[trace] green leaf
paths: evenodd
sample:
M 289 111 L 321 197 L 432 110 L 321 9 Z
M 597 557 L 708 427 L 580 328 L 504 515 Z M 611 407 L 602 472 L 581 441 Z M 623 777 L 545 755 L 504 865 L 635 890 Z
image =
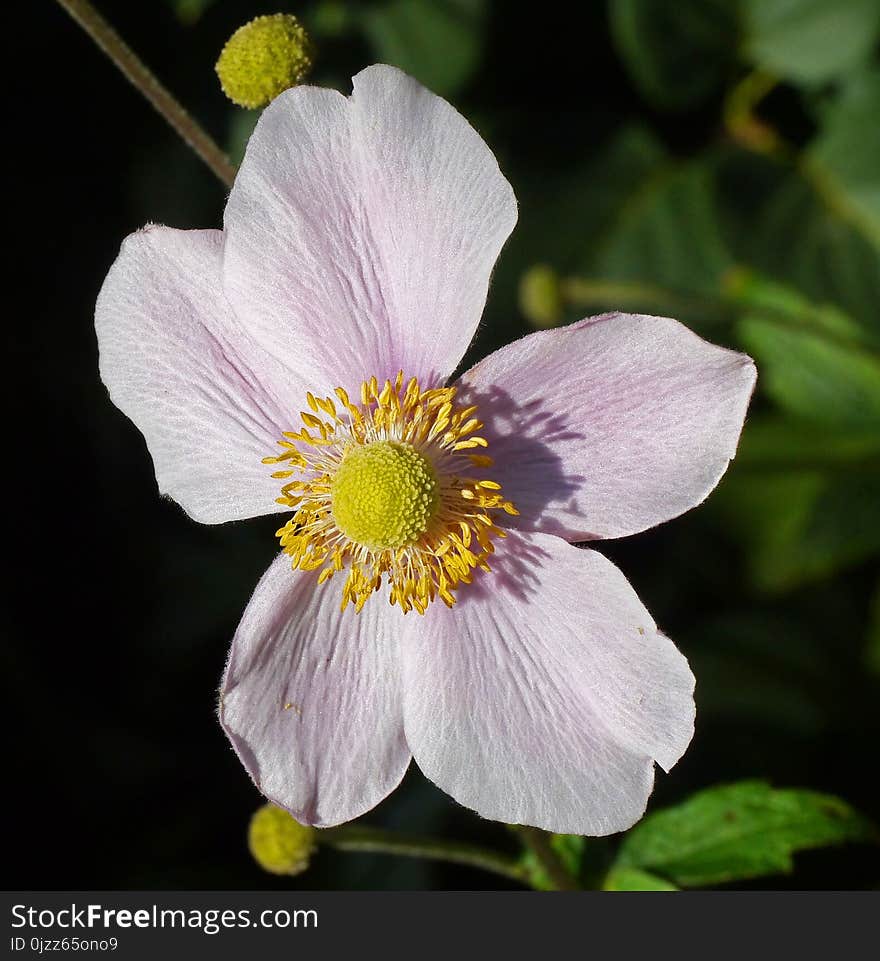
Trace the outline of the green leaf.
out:
M 873 51 L 880 29 L 880 7 L 875 0 L 744 0 L 746 27 L 745 55 L 759 66 L 786 79 L 806 85 L 814 85 L 838 78 L 865 62 Z
M 839 306 L 877 339 L 880 335 L 880 313 L 876 310 L 880 297 L 880 251 L 850 222 L 808 183 L 794 175 L 779 190 L 770 202 L 754 238 L 753 262 L 777 279 L 791 283 L 815 302 L 830 302 Z
M 584 167 L 566 168 L 563 175 L 542 168 L 522 177 L 522 187 L 518 191 L 520 221 L 499 263 L 490 310 L 497 306 L 510 276 L 514 282 L 535 265 L 537 254 L 541 262 L 550 265 L 564 278 L 590 271 L 597 250 L 606 234 L 614 228 L 623 206 L 637 184 L 667 163 L 665 151 L 656 139 L 642 126 L 625 126 L 601 146 L 596 157 Z M 577 320 L 585 314 L 581 305 L 570 305 L 564 309 L 563 320 Z
M 738 340 L 757 358 L 763 390 L 783 409 L 797 416 L 814 422 L 859 430 L 880 428 L 880 355 L 872 343 L 872 332 L 866 331 L 842 310 L 831 305 L 813 304 L 797 292 L 753 273 L 740 270 L 729 273 L 725 283 L 728 295 L 744 314 L 736 328 Z
M 842 196 L 842 189 L 828 189 L 829 173 L 818 176 L 819 162 L 803 163 L 802 170 L 787 170 L 775 162 L 741 151 L 729 151 L 720 158 L 716 187 L 725 240 L 734 252 L 737 262 L 751 266 L 773 280 L 793 287 L 815 305 L 835 304 L 880 344 L 880 248 L 865 230 L 865 218 L 853 216 L 854 204 Z
M 779 473 L 797 470 L 811 470 L 856 471 L 880 464 L 880 433 L 870 428 L 863 430 L 844 430 L 827 428 L 815 423 L 777 415 L 750 417 L 736 456 L 737 476 L 744 476 L 758 471 Z
M 771 592 L 790 590 L 804 583 L 823 579 L 880 551 L 880 511 L 877 506 L 880 489 L 877 478 L 864 478 L 852 475 L 836 478 L 820 472 L 803 471 L 768 477 L 740 478 L 725 497 L 732 526 L 740 528 L 742 539 L 750 544 L 749 566 L 751 579 L 759 589 Z
M 848 214 L 859 222 L 866 235 L 880 245 L 880 69 L 853 78 L 842 93 L 824 113 L 822 129 L 806 154 L 808 168 L 838 202 L 848 208 Z
M 586 166 L 559 176 L 550 176 L 545 172 L 525 177 L 519 200 L 522 210 L 521 223 L 510 240 L 510 252 L 506 251 L 504 256 L 515 255 L 521 250 L 538 251 L 542 259 L 561 271 L 578 273 L 591 267 L 595 252 L 603 237 L 613 230 L 624 206 L 633 193 L 633 187 L 645 181 L 667 165 L 667 153 L 650 131 L 642 126 L 625 126 L 600 148 L 595 159 Z M 572 242 L 573 233 L 579 238 L 576 244 Z
M 458 91 L 468 81 L 478 65 L 483 45 L 487 16 L 487 0 L 388 0 L 383 3 L 365 9 L 362 14 L 362 25 L 378 60 L 397 66 L 415 77 L 436 93 L 448 96 Z
M 733 264 L 719 229 L 711 168 L 698 162 L 681 166 L 667 167 L 648 179 L 630 196 L 592 263 L 592 273 L 605 279 L 628 280 L 654 284 L 679 293 L 696 293 L 716 297 L 724 274 Z
M 610 891 L 674 891 L 678 889 L 675 885 L 664 879 L 650 873 L 632 868 L 620 867 L 611 870 L 604 881 L 603 890 Z
M 733 532 L 750 547 L 748 561 L 751 580 L 759 589 L 770 592 L 781 592 L 827 577 L 880 552 L 880 471 L 864 476 L 853 474 L 839 476 L 818 471 L 798 471 L 772 476 L 740 476 L 719 495 L 718 509 L 725 512 Z
M 861 327 L 841 309 L 829 304 L 814 304 L 798 291 L 756 272 L 740 267 L 730 272 L 725 279 L 725 293 L 732 299 L 740 313 L 755 316 L 765 315 L 796 329 L 810 331 L 849 343 L 859 344 L 867 339 Z
M 775 416 L 748 420 L 741 442 L 734 469 L 713 500 L 711 509 L 725 521 L 732 535 L 746 546 L 750 580 L 762 591 L 779 592 L 834 574 L 843 567 L 857 563 L 880 551 L 880 433 L 875 429 L 846 429 Z
M 880 359 L 877 354 L 855 342 L 833 336 L 808 321 L 816 315 L 804 313 L 802 327 L 800 318 L 789 320 L 763 314 L 747 315 L 737 325 L 738 339 L 757 362 L 763 390 L 782 408 L 790 413 L 819 423 L 859 429 L 880 428 Z
M 613 39 L 635 83 L 645 98 L 660 108 L 681 109 L 699 103 L 717 87 L 735 56 L 737 31 L 736 6 L 728 0 L 679 0 L 673 4 L 665 0 L 609 0 L 608 9 Z
M 650 815 L 625 836 L 613 869 L 634 868 L 667 878 L 683 887 L 698 887 L 792 871 L 795 851 L 856 841 L 877 842 L 877 832 L 870 822 L 837 797 L 804 790 L 775 790 L 762 781 L 746 781 L 700 791 L 682 804 Z

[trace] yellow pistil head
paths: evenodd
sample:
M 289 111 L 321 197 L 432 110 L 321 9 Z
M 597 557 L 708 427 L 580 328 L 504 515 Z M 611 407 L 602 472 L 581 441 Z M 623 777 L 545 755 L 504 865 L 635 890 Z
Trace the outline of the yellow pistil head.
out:
M 388 440 L 380 440 L 367 445 L 353 445 L 343 458 L 331 484 L 332 513 L 340 531 L 353 541 L 373 550 L 400 548 L 415 541 L 426 532 L 439 504 L 439 486 L 435 471 L 425 456 L 411 446 Z
M 457 406 L 455 386 L 423 389 L 415 377 L 405 383 L 402 372 L 382 385 L 374 377 L 362 384 L 359 403 L 352 401 L 344 389 L 336 388 L 334 397 L 320 398 L 307 394 L 309 410 L 301 413 L 303 428 L 283 434 L 280 455 L 264 458 L 264 463 L 280 466 L 271 476 L 285 481 L 277 502 L 294 510 L 293 517 L 276 533 L 295 570 L 316 571 L 319 585 L 343 571 L 347 574 L 340 601 L 343 611 L 351 602 L 357 612 L 386 580 L 391 603 L 424 614 L 429 604 L 438 597 L 451 607 L 455 602 L 455 589 L 470 582 L 474 568 L 489 570 L 488 558 L 494 551 L 493 538 L 506 536 L 498 524 L 499 513 L 517 514 L 515 507 L 501 495 L 500 483 L 480 475 L 493 464 L 491 458 L 477 451 L 487 447 L 474 406 Z
M 238 105 L 250 109 L 263 108 L 283 91 L 300 83 L 310 71 L 314 58 L 314 46 L 308 34 L 295 16 L 288 14 L 276 14 L 258 17 L 239 28 L 226 43 L 215 66 L 223 91 L 229 99 Z

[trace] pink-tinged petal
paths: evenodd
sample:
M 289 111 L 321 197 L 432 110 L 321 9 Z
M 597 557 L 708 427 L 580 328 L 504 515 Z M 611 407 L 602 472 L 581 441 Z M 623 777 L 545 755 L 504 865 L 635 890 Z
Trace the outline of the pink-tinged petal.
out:
M 356 390 L 370 375 L 393 378 L 399 369 L 428 383 L 446 379 L 461 359 L 481 317 L 493 264 L 516 219 L 516 201 L 490 150 L 472 127 L 450 105 L 395 68 L 378 65 L 357 74 L 349 99 L 332 90 L 304 86 L 282 93 L 261 115 L 226 207 L 225 290 L 253 336 L 282 361 L 293 351 L 313 371 L 317 387 L 326 390 L 337 384 Z
M 493 571 L 460 590 L 458 603 L 450 610 L 435 603 L 425 617 L 411 622 L 403 645 L 406 735 L 416 761 L 426 776 L 464 805 L 491 819 L 538 826 L 556 832 L 601 836 L 626 829 L 642 816 L 653 784 L 653 760 L 667 769 L 677 761 L 693 736 L 693 678 L 686 660 L 659 630 L 621 572 L 598 552 L 574 547 L 552 535 L 511 533 L 492 561 Z
M 494 475 L 521 513 L 508 522 L 524 530 L 544 530 L 572 541 L 627 536 L 661 523 L 701 503 L 716 486 L 735 453 L 757 372 L 748 356 L 709 343 L 670 318 L 614 313 L 584 320 L 564 328 L 533 333 L 495 352 L 461 377 L 463 399 L 477 404 L 495 462 Z
M 404 737 L 398 642 L 403 615 L 378 596 L 357 615 L 351 607 L 340 612 L 340 583 L 317 585 L 317 572 L 292 572 L 289 557 L 282 554 L 274 561 L 258 585 L 235 635 L 221 690 L 220 720 L 238 755 L 262 793 L 302 823 L 325 827 L 351 820 L 371 809 L 398 785 L 407 768 L 411 755 Z
M 283 368 L 244 334 L 221 292 L 222 233 L 213 230 L 183 231 L 152 225 L 128 237 L 107 276 L 97 302 L 95 320 L 99 349 L 100 373 L 114 403 L 131 418 L 144 435 L 154 463 L 159 490 L 176 500 L 195 521 L 214 523 L 260 515 L 283 509 L 274 503 L 280 488 L 261 458 L 278 452 L 277 442 L 283 430 L 291 429 L 292 404 L 301 405 L 306 388 L 293 372 Z

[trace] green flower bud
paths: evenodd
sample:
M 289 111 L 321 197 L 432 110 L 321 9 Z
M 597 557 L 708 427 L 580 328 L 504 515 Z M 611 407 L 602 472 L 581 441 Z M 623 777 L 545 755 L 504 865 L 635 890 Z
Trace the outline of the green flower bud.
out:
M 250 852 L 259 865 L 268 872 L 280 875 L 296 875 L 307 869 L 311 855 L 316 849 L 316 829 L 301 824 L 284 810 L 271 804 L 265 804 L 255 812 L 251 819 L 248 834 L 248 844 Z
M 564 303 L 560 279 L 555 271 L 547 265 L 535 265 L 526 271 L 521 278 L 519 286 L 519 303 L 522 313 L 533 326 L 544 328 L 552 327 L 559 323 L 562 317 Z
M 258 17 L 238 29 L 226 43 L 215 66 L 223 91 L 230 100 L 242 107 L 253 109 L 264 107 L 283 91 L 302 82 L 312 67 L 314 56 L 314 46 L 309 36 L 295 16 L 287 14 L 276 14 Z

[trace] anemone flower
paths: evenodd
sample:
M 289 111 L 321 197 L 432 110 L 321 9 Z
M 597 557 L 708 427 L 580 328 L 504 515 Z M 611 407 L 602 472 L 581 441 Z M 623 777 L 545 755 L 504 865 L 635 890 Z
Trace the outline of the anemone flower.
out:
M 379 65 L 357 74 L 351 95 L 304 86 L 281 94 L 262 114 L 227 203 L 223 230 L 183 231 L 152 225 L 128 237 L 100 292 L 96 314 L 101 374 L 113 400 L 144 433 L 161 490 L 201 523 L 221 523 L 275 512 L 284 514 L 279 554 L 255 589 L 232 643 L 220 698 L 220 722 L 260 791 L 303 823 L 327 827 L 355 818 L 374 806 L 398 785 L 413 757 L 426 776 L 457 800 L 487 818 L 597 836 L 626 829 L 644 813 L 656 763 L 668 771 L 693 737 L 693 677 L 685 658 L 658 628 L 622 573 L 599 552 L 575 544 L 641 532 L 698 505 L 716 485 L 735 452 L 756 373 L 749 357 L 709 344 L 671 318 L 612 313 L 520 338 L 449 382 L 479 323 L 494 262 L 517 219 L 515 196 L 484 141 L 451 106 L 396 69 Z

